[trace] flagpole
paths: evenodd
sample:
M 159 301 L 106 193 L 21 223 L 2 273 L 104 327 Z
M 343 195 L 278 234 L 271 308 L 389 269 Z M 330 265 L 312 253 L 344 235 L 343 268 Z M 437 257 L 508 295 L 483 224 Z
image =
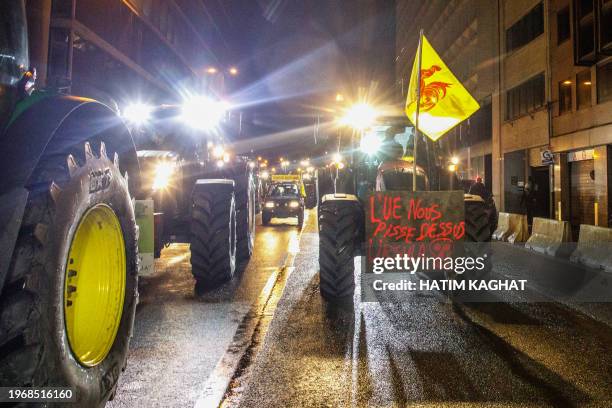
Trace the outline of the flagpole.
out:
M 421 70 L 422 60 L 423 34 L 423 29 L 421 29 L 419 35 L 418 57 L 417 78 L 416 112 L 415 127 L 413 146 L 413 192 L 417 191 L 417 147 L 419 132 L 419 116 L 420 110 L 421 88 Z

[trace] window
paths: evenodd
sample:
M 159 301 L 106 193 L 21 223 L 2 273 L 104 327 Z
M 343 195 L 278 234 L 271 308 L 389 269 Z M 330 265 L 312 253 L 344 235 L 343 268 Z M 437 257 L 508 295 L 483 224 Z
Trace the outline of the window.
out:
M 599 4 L 601 8 L 599 12 L 599 17 L 600 19 L 598 27 L 599 27 L 599 42 L 600 52 L 604 54 L 610 55 L 612 51 L 612 0 L 601 0 Z
M 506 31 L 506 50 L 509 52 L 519 48 L 527 44 L 544 32 L 544 24 L 543 7 L 542 3 L 540 3 L 508 29 Z
M 512 120 L 524 115 L 540 107 L 544 106 L 545 100 L 545 80 L 544 73 L 540 73 L 534 77 L 511 89 L 506 92 L 506 120 Z
M 595 61 L 594 27 L 593 0 L 575 0 L 575 11 L 576 37 L 577 39 L 575 47 L 577 63 L 579 65 L 587 65 Z
M 572 16 L 575 65 L 592 66 L 607 56 L 612 54 L 612 0 L 573 0 L 573 11 Z
M 570 38 L 570 15 L 569 6 L 557 12 L 557 44 L 561 44 Z
M 590 68 L 577 74 L 576 78 L 577 106 L 578 109 L 586 108 L 591 106 L 591 91 L 592 87 L 591 74 Z
M 597 95 L 598 103 L 606 102 L 612 100 L 612 62 L 610 62 L 597 68 Z
M 559 115 L 569 112 L 571 112 L 572 108 L 572 98 L 571 94 L 572 86 L 571 88 L 572 82 L 568 79 L 559 82 Z

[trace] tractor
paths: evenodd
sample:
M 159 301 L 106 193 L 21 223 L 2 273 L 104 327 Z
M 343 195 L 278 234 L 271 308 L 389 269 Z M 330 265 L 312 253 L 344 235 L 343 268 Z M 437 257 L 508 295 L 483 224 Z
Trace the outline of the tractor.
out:
M 343 147 L 342 151 L 337 151 L 328 165 L 319 175 L 321 198 L 318 215 L 319 242 L 320 290 L 322 297 L 329 301 L 337 301 L 352 297 L 355 289 L 354 274 L 354 257 L 362 255 L 365 237 L 365 201 L 369 192 L 378 191 L 413 191 L 414 160 L 411 155 L 414 137 L 411 127 L 404 118 L 388 117 L 379 119 L 377 126 L 373 126 L 368 132 L 361 132 L 349 138 L 339 138 L 340 143 L 343 139 L 351 139 L 348 143 L 336 145 Z M 461 186 L 455 172 L 445 165 L 443 152 L 438 144 L 427 140 L 418 143 L 416 170 L 416 191 L 443 191 L 460 190 Z M 464 241 L 477 244 L 464 245 L 469 251 L 488 251 L 495 220 L 490 214 L 496 213 L 493 200 L 485 200 L 478 195 L 464 194 L 465 225 L 466 231 Z M 490 270 L 490 259 L 484 273 Z M 353 141 L 359 142 L 359 146 L 353 146 Z M 453 279 L 457 276 L 446 276 Z
M 218 143 L 221 134 L 226 138 L 232 131 L 220 102 L 208 98 L 194 97 L 184 105 L 162 105 L 150 108 L 150 119 L 133 128 L 143 182 L 140 196 L 153 200 L 155 212 L 154 257 L 159 257 L 163 247 L 173 243 L 190 243 L 192 272 L 196 281 L 196 292 L 216 286 L 232 278 L 237 264 L 250 258 L 254 248 L 257 183 L 252 164 L 247 158 L 233 155 Z M 201 105 L 203 109 L 191 121 L 184 117 L 184 111 L 191 104 Z
M 193 161 L 201 152 L 175 155 L 175 149 L 153 153 L 139 153 L 129 128 L 116 111 L 95 100 L 36 89 L 36 70 L 29 67 L 26 15 L 24 0 L 5 0 L 0 3 L 0 155 L 4 175 L 0 180 L 0 353 L 0 387 L 69 387 L 74 391 L 76 406 L 91 407 L 102 406 L 114 396 L 118 379 L 126 364 L 138 297 L 139 256 L 138 252 L 139 228 L 136 222 L 135 201 L 152 197 L 152 186 L 145 181 L 172 178 L 172 171 L 188 173 L 175 213 L 160 205 L 169 219 L 163 223 L 168 231 L 188 231 L 196 280 L 215 283 L 231 277 L 235 269 L 236 244 L 243 254 L 252 249 L 252 235 L 235 225 L 251 225 L 252 212 L 247 172 L 237 174 L 233 169 L 210 170 L 210 160 Z M 152 163 L 153 174 L 139 171 Z M 249 210 L 240 210 L 247 201 Z

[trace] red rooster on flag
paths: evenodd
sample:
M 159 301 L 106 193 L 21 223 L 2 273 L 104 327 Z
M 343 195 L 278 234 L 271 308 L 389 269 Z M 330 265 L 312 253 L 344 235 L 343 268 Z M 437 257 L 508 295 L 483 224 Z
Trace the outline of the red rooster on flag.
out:
M 438 81 L 426 84 L 425 79 L 433 76 L 437 72 L 442 70 L 440 66 L 434 65 L 427 69 L 421 69 L 420 88 L 421 96 L 419 109 L 423 112 L 429 111 L 435 107 L 438 102 L 446 96 L 447 90 L 452 84 Z

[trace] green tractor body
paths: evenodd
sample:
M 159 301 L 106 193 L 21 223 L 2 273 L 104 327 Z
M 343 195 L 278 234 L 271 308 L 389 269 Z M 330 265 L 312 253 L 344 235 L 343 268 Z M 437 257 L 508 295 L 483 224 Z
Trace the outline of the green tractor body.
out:
M 158 243 L 191 242 L 193 268 L 198 284 L 208 286 L 232 278 L 236 265 L 236 253 L 251 255 L 254 233 L 254 200 L 249 193 L 253 181 L 245 171 L 228 177 L 229 168 L 212 173 L 207 170 L 190 144 L 171 143 L 163 151 L 139 153 L 131 131 L 116 111 L 97 101 L 35 89 L 36 72 L 28 64 L 28 36 L 24 1 L 3 0 L 0 4 L 0 170 L 0 312 L 0 387 L 70 387 L 77 407 L 102 407 L 115 393 L 119 376 L 125 368 L 138 298 L 138 278 L 143 261 L 138 252 L 139 233 L 143 235 L 142 250 L 153 253 L 153 201 L 167 216 L 166 235 L 159 234 Z M 170 178 L 181 183 L 178 191 L 163 191 L 153 188 L 158 167 L 171 161 L 176 165 Z M 139 231 L 136 217 L 143 225 Z

